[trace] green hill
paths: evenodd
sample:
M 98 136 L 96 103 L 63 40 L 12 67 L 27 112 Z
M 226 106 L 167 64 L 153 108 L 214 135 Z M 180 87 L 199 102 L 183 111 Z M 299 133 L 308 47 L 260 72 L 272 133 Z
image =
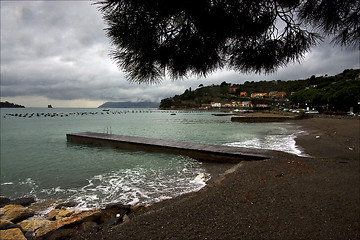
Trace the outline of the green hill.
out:
M 206 106 L 212 103 L 230 104 L 233 102 L 248 101 L 252 101 L 253 105 L 260 104 L 265 104 L 276 107 L 276 106 L 295 107 L 313 107 L 321 110 L 349 110 L 350 107 L 354 107 L 358 112 L 358 102 L 360 102 L 360 69 L 348 69 L 334 76 L 322 76 L 318 77 L 312 76 L 304 80 L 290 80 L 286 81 L 280 80 L 252 82 L 247 81 L 243 84 L 233 84 L 224 82 L 219 85 L 204 86 L 200 85 L 196 90 L 187 89 L 183 94 L 161 100 L 160 108 L 165 109 L 178 109 L 197 108 Z M 267 95 L 261 97 L 255 96 L 254 93 L 263 93 Z M 323 108 L 326 104 L 326 109 Z

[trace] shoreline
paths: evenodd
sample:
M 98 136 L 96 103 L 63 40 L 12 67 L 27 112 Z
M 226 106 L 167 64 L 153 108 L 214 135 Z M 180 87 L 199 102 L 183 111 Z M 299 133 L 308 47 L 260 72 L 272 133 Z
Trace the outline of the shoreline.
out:
M 183 195 L 175 198 L 154 204 L 145 212 L 130 217 L 130 221 L 96 231 L 90 231 L 81 236 L 74 236 L 74 239 L 111 239 L 113 235 L 120 239 L 170 239 L 206 239 L 356 239 L 360 238 L 360 195 L 359 184 L 360 180 L 359 167 L 359 130 L 360 122 L 346 119 L 320 118 L 312 118 L 288 122 L 300 126 L 310 134 L 296 137 L 297 144 L 312 158 L 301 157 L 276 151 L 274 158 L 258 162 L 243 162 L 235 165 L 221 174 L 200 191 Z
M 185 194 L 153 204 L 143 211 L 129 214 L 127 220 L 120 223 L 89 227 L 71 235 L 71 239 L 111 239 L 115 237 L 119 239 L 182 239 L 186 238 L 193 239 L 310 239 L 358 239 L 360 235 L 360 194 L 359 185 L 360 181 L 359 172 L 360 121 L 350 121 L 346 119 L 320 118 L 314 118 L 285 122 L 298 126 L 306 131 L 308 135 L 301 135 L 295 138 L 297 145 L 312 158 L 298 156 L 273 150 L 273 157 L 267 160 L 234 164 L 205 163 L 204 167 L 212 176 L 211 180 L 199 191 Z

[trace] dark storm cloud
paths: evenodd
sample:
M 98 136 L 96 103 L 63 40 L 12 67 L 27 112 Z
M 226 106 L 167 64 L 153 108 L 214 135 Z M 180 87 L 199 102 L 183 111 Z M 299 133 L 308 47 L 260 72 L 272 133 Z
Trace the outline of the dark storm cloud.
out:
M 276 74 L 269 75 L 241 74 L 230 71 L 218 71 L 206 78 L 197 79 L 193 77 L 178 81 L 172 81 L 166 78 L 161 85 L 142 85 L 132 84 L 126 81 L 123 74 L 111 61 L 108 55 L 111 47 L 104 31 L 105 26 L 101 15 L 91 2 L 85 1 L 1 1 L 1 97 L 41 96 L 57 100 L 70 100 L 83 99 L 107 101 L 160 101 L 160 99 L 182 93 L 186 89 L 190 87 L 194 90 L 200 84 L 209 85 L 223 82 L 240 83 L 247 81 L 253 81 L 279 79 L 283 80 L 304 78 L 308 78 L 312 75 L 335 74 L 340 72 L 347 68 L 359 68 L 358 51 L 353 49 L 345 49 L 326 43 L 315 48 L 307 55 L 301 64 L 290 64 L 286 67 L 279 69 Z

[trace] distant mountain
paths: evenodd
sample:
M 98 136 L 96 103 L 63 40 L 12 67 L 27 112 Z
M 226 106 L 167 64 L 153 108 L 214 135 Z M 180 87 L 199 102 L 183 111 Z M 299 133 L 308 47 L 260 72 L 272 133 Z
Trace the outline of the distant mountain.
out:
M 25 108 L 24 106 L 13 103 L 10 103 L 6 101 L 7 102 L 0 102 L 0 108 Z
M 107 102 L 98 107 L 101 108 L 158 108 L 160 104 L 161 103 L 153 102 Z

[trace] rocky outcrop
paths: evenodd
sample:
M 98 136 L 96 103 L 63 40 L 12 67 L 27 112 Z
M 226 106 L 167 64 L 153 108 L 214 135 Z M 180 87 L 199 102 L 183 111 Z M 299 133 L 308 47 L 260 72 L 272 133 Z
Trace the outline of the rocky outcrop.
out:
M 74 207 L 79 203 L 72 201 L 71 202 L 67 202 L 59 204 L 54 208 L 56 209 L 60 209 L 64 207 Z
M 26 232 L 31 231 L 35 232 L 37 229 L 41 228 L 46 227 L 51 224 L 51 222 L 50 220 L 42 219 L 34 219 L 30 220 L 25 220 L 19 223 L 18 225 L 20 225 L 23 231 Z
M 28 208 L 21 205 L 15 205 L 13 204 L 7 205 L 0 209 L 0 240 L 7 239 L 11 240 L 14 239 L 35 239 L 65 239 L 70 238 L 84 231 L 88 232 L 89 231 L 96 232 L 101 228 L 131 221 L 129 215 L 139 212 L 145 211 L 147 207 L 142 205 L 132 206 L 115 203 L 107 205 L 104 209 L 97 209 L 81 211 L 77 211 L 73 208 L 64 206 L 70 206 L 74 203 L 66 203 L 61 205 L 61 209 L 53 209 L 47 214 L 40 218 L 27 219 L 35 215 L 35 211 L 29 207 Z M 5 199 L 3 202 L 13 202 Z
M 10 222 L 16 223 L 28 218 L 34 216 L 35 212 L 31 209 L 24 207 L 20 205 L 5 205 L 7 206 L 3 207 L 1 211 L 2 215 L 2 219 L 12 221 Z
M 25 207 L 30 205 L 31 204 L 35 202 L 35 199 L 32 197 L 23 197 L 25 198 L 20 198 L 12 200 L 8 198 L 0 198 L 0 207 L 4 207 L 3 206 L 12 204 L 15 205 L 21 205 Z
M 128 205 L 124 205 L 120 203 L 112 203 L 112 204 L 105 205 L 107 206 L 101 212 L 100 223 L 104 223 L 107 221 L 113 221 L 115 220 L 114 224 L 116 224 L 121 221 L 122 217 L 126 214 L 130 212 L 130 206 Z
M 71 216 L 62 218 L 58 220 L 53 221 L 48 225 L 40 228 L 35 231 L 34 237 L 40 239 L 44 238 L 58 230 L 62 228 L 69 227 L 73 227 L 87 221 L 95 221 L 99 219 L 101 215 L 101 211 L 100 209 L 97 209 L 93 210 L 83 211 L 81 212 L 72 214 Z
M 18 228 L 11 228 L 13 229 L 1 230 L 0 231 L 0 239 L 3 240 L 27 240 L 24 235 L 22 231 Z
M 59 209 L 53 209 L 48 213 L 46 214 L 46 218 L 49 220 L 55 220 L 57 215 L 60 211 Z
M 71 216 L 73 212 L 68 210 L 64 207 L 62 207 L 55 217 L 56 220 Z

